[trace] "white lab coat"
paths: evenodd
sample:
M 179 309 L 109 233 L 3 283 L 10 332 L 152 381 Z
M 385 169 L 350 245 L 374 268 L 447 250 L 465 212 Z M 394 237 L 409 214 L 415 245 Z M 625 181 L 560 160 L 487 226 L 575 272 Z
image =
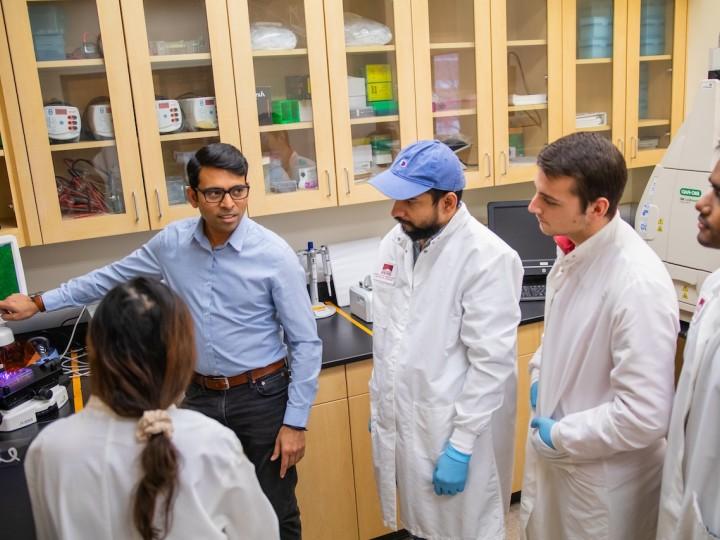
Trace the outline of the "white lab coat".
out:
M 566 256 L 560 252 L 548 278 L 545 311 L 545 330 L 541 345 L 531 361 L 531 380 L 540 380 L 536 416 L 552 417 L 559 422 L 551 430 L 555 451 L 544 444 L 535 430 L 529 430 L 521 510 L 521 516 L 528 540 L 639 540 L 655 538 L 661 472 L 673 394 L 674 358 L 678 329 L 678 306 L 672 282 L 661 261 L 632 228 L 616 215 L 605 227 Z
M 132 496 L 140 478 L 139 457 L 144 445 L 135 441 L 136 420 L 119 417 L 97 397 L 91 397 L 85 409 L 70 417 L 58 420 L 40 432 L 29 448 L 25 462 L 25 469 L 38 539 L 94 540 L 114 538 L 128 540 L 140 539 L 132 518 Z M 172 440 L 181 456 L 179 478 L 172 524 L 167 540 L 195 538 L 206 540 L 237 538 L 262 540 L 279 538 L 277 518 L 269 502 L 261 490 L 252 465 L 245 455 L 235 434 L 215 421 L 194 411 L 172 407 L 170 411 L 174 428 Z
M 703 285 L 691 324 L 684 353 L 684 364 L 675 400 L 668 438 L 668 447 L 664 470 L 657 538 L 661 540 L 707 540 L 720 537 L 720 307 L 720 271 L 716 271 Z
M 509 502 L 512 467 L 516 385 L 515 357 L 522 269 L 517 254 L 484 226 L 476 221 L 463 204 L 445 228 L 426 245 L 413 268 L 413 244 L 397 225 L 381 242 L 377 272 L 373 275 L 374 367 L 370 384 L 373 457 L 385 524 L 396 528 L 396 486 L 399 496 L 401 523 L 413 534 L 429 540 L 448 539 L 479 539 L 488 540 L 504 538 L 504 516 Z M 449 440 L 461 452 L 472 452 L 465 491 L 454 496 L 435 496 L 432 480 L 435 465 Z

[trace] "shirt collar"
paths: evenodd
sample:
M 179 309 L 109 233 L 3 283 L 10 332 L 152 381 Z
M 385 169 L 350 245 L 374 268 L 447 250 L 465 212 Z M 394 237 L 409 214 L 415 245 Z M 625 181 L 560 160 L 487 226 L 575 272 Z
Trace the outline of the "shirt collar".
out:
M 217 247 L 221 248 L 227 245 L 232 246 L 237 252 L 241 251 L 245 239 L 250 228 L 250 218 L 244 213 L 237 227 L 233 232 L 225 244 Z M 205 234 L 204 229 L 204 219 L 199 217 L 196 225 L 192 232 L 191 238 L 195 240 L 203 247 L 208 250 L 212 250 L 209 240 Z
M 575 247 L 574 249 L 562 257 L 564 263 L 569 267 L 587 260 L 595 258 L 596 254 L 604 250 L 615 236 L 617 230 L 621 219 L 617 213 L 613 218 L 596 233 L 588 239 Z

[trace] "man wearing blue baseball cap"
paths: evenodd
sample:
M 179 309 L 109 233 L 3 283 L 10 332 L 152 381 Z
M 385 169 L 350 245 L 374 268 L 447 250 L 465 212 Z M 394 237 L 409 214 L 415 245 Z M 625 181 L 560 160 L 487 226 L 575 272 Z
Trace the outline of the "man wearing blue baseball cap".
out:
M 370 384 L 373 457 L 385 524 L 395 529 L 398 496 L 402 525 L 418 538 L 469 539 L 505 539 L 504 517 L 510 497 L 515 409 L 515 351 L 522 269 L 518 254 L 470 215 L 461 200 L 465 183 L 462 167 L 454 153 L 440 141 L 420 141 L 403 149 L 390 168 L 369 182 L 394 201 L 392 216 L 400 223 L 383 238 L 373 279 L 374 367 Z

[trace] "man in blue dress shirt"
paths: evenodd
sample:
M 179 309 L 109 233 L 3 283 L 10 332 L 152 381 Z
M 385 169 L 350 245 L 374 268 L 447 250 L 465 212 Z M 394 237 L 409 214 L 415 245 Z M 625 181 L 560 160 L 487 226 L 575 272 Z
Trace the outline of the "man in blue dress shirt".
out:
M 317 388 L 317 379 L 321 365 L 321 347 L 302 268 L 294 251 L 278 236 L 245 216 L 249 191 L 246 158 L 232 145 L 217 143 L 201 148 L 187 164 L 189 183 L 187 194 L 190 205 L 199 209 L 201 217 L 182 220 L 170 224 L 139 249 L 119 261 L 62 284 L 59 288 L 31 297 L 15 294 L 0 302 L 4 320 L 22 320 L 42 311 L 96 303 L 113 287 L 139 275 L 162 279 L 186 301 L 193 315 L 198 360 L 194 379 L 187 391 L 184 406 L 203 412 L 234 430 L 255 467 L 261 485 L 278 515 L 282 539 L 301 538 L 299 511 L 294 493 L 297 480 L 295 465 L 303 456 L 305 448 L 305 428 Z

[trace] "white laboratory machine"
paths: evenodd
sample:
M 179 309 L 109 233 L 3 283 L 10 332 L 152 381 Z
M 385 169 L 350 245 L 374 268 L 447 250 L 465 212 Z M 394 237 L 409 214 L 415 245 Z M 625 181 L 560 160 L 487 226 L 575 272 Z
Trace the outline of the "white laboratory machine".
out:
M 190 97 L 192 98 L 178 99 L 186 124 L 190 130 L 213 130 L 218 128 L 218 124 L 215 97 Z
M 96 140 L 110 139 L 114 138 L 114 128 L 111 107 L 109 103 L 105 102 L 103 103 L 96 103 L 88 105 L 86 113 L 86 119 L 88 124 L 88 128 Z
M 81 120 L 78 108 L 68 105 L 46 105 L 44 109 L 45 116 L 49 139 L 54 142 L 70 142 L 79 140 L 81 129 Z
M 356 285 L 351 286 L 349 290 L 350 306 L 350 310 L 352 314 L 366 322 L 373 323 L 372 304 L 372 280 L 369 274 L 364 279 Z
M 691 317 L 703 282 L 711 273 L 720 267 L 720 251 L 703 247 L 696 241 L 698 212 L 694 206 L 705 191 L 709 190 L 709 176 L 720 156 L 720 80 L 703 80 L 700 85 L 693 108 L 671 143 L 661 163 L 655 167 L 639 204 L 635 222 L 636 230 L 663 260 L 673 280 L 681 310 L 681 319 L 688 321 Z
M 177 100 L 169 99 L 157 99 L 155 102 L 155 106 L 159 132 L 162 134 L 178 131 L 182 126 L 183 118 L 180 106 Z

